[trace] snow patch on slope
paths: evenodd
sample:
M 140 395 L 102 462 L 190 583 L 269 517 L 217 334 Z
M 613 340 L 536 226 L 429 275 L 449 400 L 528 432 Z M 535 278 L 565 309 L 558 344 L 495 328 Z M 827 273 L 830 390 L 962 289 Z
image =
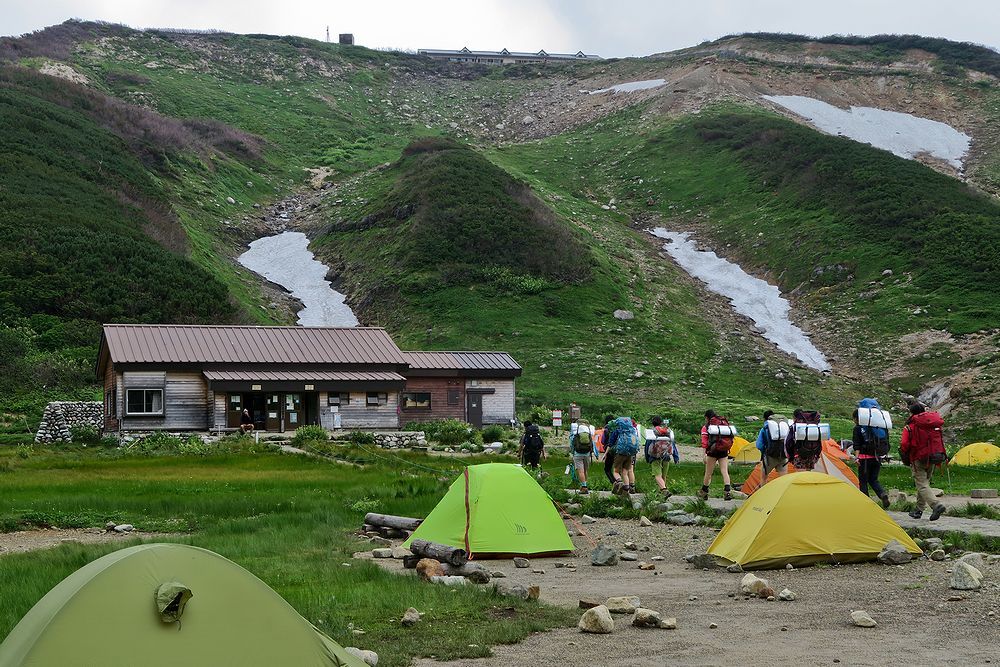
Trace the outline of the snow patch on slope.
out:
M 309 239 L 303 233 L 287 231 L 277 235 L 258 239 L 249 244 L 249 249 L 238 258 L 240 264 L 286 289 L 305 306 L 298 314 L 298 324 L 304 326 L 327 326 L 350 327 L 357 326 L 359 322 L 350 307 L 346 304 L 344 295 L 332 289 L 330 282 L 325 279 L 328 269 L 325 265 L 315 259 L 313 253 L 308 250 Z
M 705 284 L 709 290 L 728 298 L 736 312 L 751 318 L 762 332 L 763 337 L 777 345 L 782 351 L 797 358 L 805 365 L 818 370 L 828 370 L 830 365 L 821 351 L 814 346 L 806 334 L 789 320 L 790 304 L 781 294 L 777 287 L 747 273 L 738 265 L 718 256 L 714 252 L 700 250 L 687 232 L 672 232 L 663 228 L 657 228 L 650 231 L 654 236 L 670 241 L 662 247 L 685 271 Z
M 848 110 L 840 109 L 823 101 L 803 96 L 765 95 L 763 98 L 781 106 L 806 119 L 823 132 L 839 135 L 889 151 L 898 156 L 912 160 L 918 154 L 927 154 L 945 161 L 957 169 L 963 169 L 963 160 L 969 149 L 971 137 L 944 123 L 903 113 L 868 107 L 852 107 Z
M 657 88 L 662 86 L 667 83 L 665 79 L 653 79 L 651 80 L 646 80 L 622 83 L 606 88 L 590 91 L 585 91 L 592 95 L 606 93 L 625 93 Z

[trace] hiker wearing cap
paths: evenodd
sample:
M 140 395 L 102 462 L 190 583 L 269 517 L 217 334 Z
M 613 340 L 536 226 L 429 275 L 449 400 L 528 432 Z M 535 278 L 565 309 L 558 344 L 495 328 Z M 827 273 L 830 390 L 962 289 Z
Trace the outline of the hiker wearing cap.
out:
M 885 509 L 890 508 L 890 502 L 887 494 L 879 481 L 879 477 L 882 465 L 882 457 L 888 455 L 889 449 L 887 424 L 877 401 L 873 399 L 865 399 L 859 402 L 859 407 L 854 409 L 852 415 L 854 425 L 852 440 L 858 464 L 859 490 L 869 496 L 869 487 L 873 490 Z M 864 412 L 865 418 L 862 424 L 861 413 Z M 878 421 L 874 420 L 872 416 L 878 416 Z
M 668 426 L 670 420 L 664 421 L 659 415 L 651 418 L 652 429 L 646 433 L 652 435 L 652 439 L 647 436 L 644 449 L 646 461 L 651 465 L 655 481 L 664 498 L 668 498 L 672 495 L 667 486 L 669 466 L 672 459 L 675 463 L 679 461 L 679 456 L 673 431 Z
M 724 499 L 729 501 L 733 498 L 728 468 L 729 458 L 729 452 L 732 447 L 735 431 L 730 425 L 727 419 L 719 416 L 712 410 L 706 410 L 705 415 L 705 422 L 701 430 L 701 445 L 704 451 L 705 470 L 702 487 L 697 494 L 700 499 L 705 500 L 709 497 L 710 484 L 717 464 L 719 468 L 724 484 Z
M 943 419 L 937 411 L 928 411 L 921 403 L 913 403 L 910 407 L 910 416 L 902 432 L 900 451 L 902 462 L 910 466 L 917 493 L 917 508 L 908 514 L 915 519 L 921 519 L 925 507 L 933 507 L 930 521 L 937 521 L 945 511 L 945 506 L 937 500 L 931 488 L 931 480 L 934 468 L 946 460 L 946 456 L 942 433 Z
M 775 415 L 772 410 L 766 410 L 763 414 L 764 424 L 757 435 L 756 446 L 761 455 L 762 472 L 760 486 L 766 485 L 771 470 L 777 471 L 778 476 L 786 475 L 787 471 L 788 458 L 785 443 L 788 428 L 787 424 L 771 418 Z
M 570 450 L 575 471 L 580 483 L 580 493 L 584 495 L 589 493 L 587 477 L 591 460 L 596 458 L 596 448 L 593 429 L 588 422 L 582 420 L 576 425 L 576 429 L 570 438 Z

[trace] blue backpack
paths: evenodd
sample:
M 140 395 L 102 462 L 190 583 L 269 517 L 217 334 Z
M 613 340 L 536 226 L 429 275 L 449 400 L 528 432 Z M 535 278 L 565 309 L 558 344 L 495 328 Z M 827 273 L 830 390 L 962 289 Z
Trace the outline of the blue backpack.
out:
M 864 434 L 866 442 L 862 443 L 857 443 L 855 446 L 858 451 L 865 454 L 869 454 L 881 457 L 888 455 L 890 447 L 888 440 L 888 430 L 884 428 L 872 426 L 864 425 L 861 427 Z M 865 398 L 858 402 L 858 408 L 865 408 L 881 410 L 881 407 L 877 400 L 872 398 Z
M 620 417 L 615 420 L 615 453 L 619 455 L 628 456 L 634 456 L 639 452 L 640 445 L 638 433 L 632 423 L 632 420 L 626 417 Z

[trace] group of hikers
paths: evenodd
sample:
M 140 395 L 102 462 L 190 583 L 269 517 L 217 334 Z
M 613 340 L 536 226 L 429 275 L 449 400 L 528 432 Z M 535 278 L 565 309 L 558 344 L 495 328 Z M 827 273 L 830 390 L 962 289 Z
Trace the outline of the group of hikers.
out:
M 652 429 L 645 430 L 631 417 L 606 415 L 601 433 L 582 419 L 570 429 L 569 444 L 572 470 L 579 482 L 581 494 L 589 494 L 588 476 L 591 462 L 603 458 L 604 470 L 615 494 L 635 493 L 635 463 L 641 449 L 652 469 L 655 481 L 664 498 L 670 497 L 668 474 L 670 464 L 679 462 L 680 456 L 673 430 L 669 428 L 669 421 L 657 416 L 651 418 Z M 823 454 L 824 441 L 829 440 L 828 427 L 820 422 L 820 412 L 797 408 L 789 421 L 770 410 L 763 412 L 763 425 L 758 431 L 755 444 L 760 453 L 762 486 L 767 483 L 769 474 L 786 475 L 790 465 L 796 470 L 813 470 Z M 918 520 L 927 508 L 931 509 L 930 521 L 935 521 L 945 512 L 945 506 L 937 500 L 931 488 L 931 479 L 935 468 L 947 460 L 942 434 L 943 419 L 940 414 L 915 401 L 910 403 L 908 419 L 901 433 L 900 460 L 911 469 L 917 492 L 917 507 L 909 515 Z M 889 497 L 879 480 L 881 468 L 890 451 L 888 436 L 892 426 L 891 418 L 875 399 L 865 398 L 859 402 L 852 415 L 854 426 L 851 440 L 840 440 L 841 450 L 852 452 L 857 460 L 859 489 L 868 496 L 872 491 L 886 509 L 890 504 Z M 707 409 L 701 429 L 701 445 L 705 468 L 702 487 L 696 495 L 703 500 L 708 498 L 715 469 L 719 469 L 723 483 L 723 497 L 727 500 L 734 498 L 729 469 L 730 455 L 737 432 L 727 418 Z M 545 457 L 544 442 L 538 425 L 526 421 L 519 454 L 524 466 L 537 470 Z

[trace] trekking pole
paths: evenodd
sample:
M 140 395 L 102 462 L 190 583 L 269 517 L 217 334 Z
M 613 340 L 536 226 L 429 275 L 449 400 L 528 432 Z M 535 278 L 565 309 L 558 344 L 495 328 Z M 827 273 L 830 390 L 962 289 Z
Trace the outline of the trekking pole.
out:
M 950 496 L 953 493 L 952 488 L 952 484 L 950 474 L 950 463 L 946 461 L 945 466 L 946 470 L 948 479 L 948 488 Z

